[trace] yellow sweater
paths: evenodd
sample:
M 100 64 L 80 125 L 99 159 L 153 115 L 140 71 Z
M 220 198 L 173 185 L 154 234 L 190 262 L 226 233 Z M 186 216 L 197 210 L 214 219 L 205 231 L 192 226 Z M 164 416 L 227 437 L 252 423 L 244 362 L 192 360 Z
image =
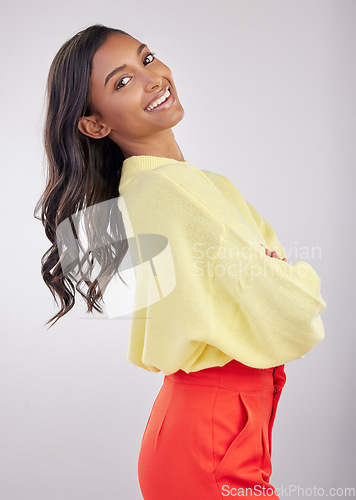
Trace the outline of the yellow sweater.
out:
M 147 304 L 133 312 L 127 355 L 129 361 L 144 369 L 169 375 L 180 369 L 188 373 L 214 366 L 222 366 L 233 359 L 255 368 L 270 368 L 302 357 L 324 338 L 324 328 L 320 315 L 327 305 L 320 293 L 320 278 L 308 263 L 299 261 L 292 264 L 266 255 L 264 247 L 277 251 L 282 260 L 286 255 L 272 227 L 241 195 L 232 182 L 222 175 L 199 169 L 187 162 L 155 156 L 139 155 L 124 160 L 119 188 L 120 198 L 124 200 L 127 213 L 124 219 L 128 235 L 161 235 L 161 240 L 152 240 L 151 256 L 158 255 L 150 263 L 156 277 L 149 277 L 147 269 L 136 265 L 136 299 L 145 288 L 148 295 Z M 172 255 L 173 275 L 167 259 L 159 259 L 159 253 L 164 247 L 163 240 L 169 242 L 160 255 Z M 140 256 L 140 263 L 148 258 Z M 157 300 L 157 288 L 161 298 Z

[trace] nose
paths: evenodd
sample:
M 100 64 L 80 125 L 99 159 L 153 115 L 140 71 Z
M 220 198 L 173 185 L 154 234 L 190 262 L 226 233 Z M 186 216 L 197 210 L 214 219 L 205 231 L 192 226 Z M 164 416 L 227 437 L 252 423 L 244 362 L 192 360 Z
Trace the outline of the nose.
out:
M 145 75 L 146 79 L 145 86 L 146 93 L 151 91 L 158 87 L 158 88 L 162 88 L 163 80 L 162 76 L 152 71 L 147 71 Z

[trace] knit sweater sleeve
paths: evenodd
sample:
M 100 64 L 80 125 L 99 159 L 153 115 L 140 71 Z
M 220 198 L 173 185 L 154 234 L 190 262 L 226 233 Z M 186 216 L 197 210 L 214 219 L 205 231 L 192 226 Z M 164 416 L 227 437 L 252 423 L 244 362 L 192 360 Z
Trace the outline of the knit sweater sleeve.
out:
M 267 248 L 272 251 L 275 250 L 282 259 L 286 257 L 285 251 L 277 236 L 277 235 L 271 224 L 264 218 L 260 215 L 254 206 L 247 201 L 245 201 L 255 221 L 263 235 L 267 244 Z
M 293 359 L 302 357 L 324 338 L 324 327 L 320 316 L 327 304 L 320 294 L 321 280 L 311 265 L 303 261 L 290 264 L 279 259 L 267 256 L 263 247 L 253 237 L 248 229 L 240 224 L 231 224 L 226 226 L 226 234 L 216 262 L 213 284 L 213 304 L 219 309 L 222 316 L 230 317 L 232 322 L 231 327 L 237 338 L 239 355 L 242 362 L 249 360 L 253 352 L 255 367 L 261 368 L 274 364 L 283 364 Z
M 161 234 L 167 238 L 172 252 L 176 276 L 176 286 L 170 294 L 149 306 L 144 315 L 140 310 L 133 318 L 133 329 L 128 354 L 129 359 L 137 359 L 138 345 L 142 356 L 142 366 L 154 370 L 158 367 L 167 374 L 181 368 L 189 372 L 205 353 L 207 365 L 217 352 L 223 353 L 225 362 L 230 358 L 257 368 L 268 368 L 302 357 L 324 338 L 324 327 L 320 316 L 326 305 L 320 294 L 320 278 L 308 263 L 301 261 L 292 264 L 267 256 L 257 233 L 218 191 L 199 174 L 190 170 L 182 172 L 183 167 L 169 166 L 136 177 L 124 196 L 134 233 Z

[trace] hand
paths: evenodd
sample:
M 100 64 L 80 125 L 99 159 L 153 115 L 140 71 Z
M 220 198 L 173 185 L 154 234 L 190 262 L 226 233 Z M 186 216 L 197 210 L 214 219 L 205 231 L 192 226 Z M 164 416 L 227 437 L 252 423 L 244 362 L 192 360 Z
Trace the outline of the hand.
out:
M 267 248 L 265 247 L 265 251 L 266 255 L 267 255 L 273 258 L 276 258 L 280 259 L 280 257 L 276 251 L 272 251 L 272 252 Z M 287 262 L 287 260 L 288 259 L 284 258 L 280 260 Z M 263 246 L 265 245 L 262 245 L 260 242 L 261 246 Z

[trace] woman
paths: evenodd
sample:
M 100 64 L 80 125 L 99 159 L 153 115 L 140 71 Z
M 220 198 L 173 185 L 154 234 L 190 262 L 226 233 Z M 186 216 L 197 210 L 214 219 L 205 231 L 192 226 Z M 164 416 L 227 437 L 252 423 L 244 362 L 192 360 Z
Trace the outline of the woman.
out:
M 106 233 L 104 220 L 114 227 L 116 239 L 105 238 L 108 244 L 85 253 L 104 265 L 99 289 L 97 280 L 91 281 L 82 268 L 76 288 L 88 303 L 88 310 L 101 310 L 97 302 L 127 252 L 127 241 L 135 241 L 136 294 L 127 357 L 132 363 L 149 371 L 165 373 L 164 382 L 153 405 L 142 440 L 138 464 L 139 483 L 145 500 L 210 500 L 234 496 L 279 498 L 271 482 L 271 435 L 277 405 L 285 380 L 284 363 L 301 358 L 324 338 L 324 330 L 320 315 L 327 305 L 320 294 L 320 278 L 306 262 L 287 263 L 284 251 L 272 227 L 224 176 L 192 166 L 184 157 L 171 130 L 184 116 L 170 69 L 150 52 L 149 47 L 123 31 L 96 25 L 80 32 L 64 44 L 54 59 L 48 77 L 48 103 L 45 133 L 45 144 L 49 169 L 49 180 L 41 201 L 42 221 L 52 245 L 42 261 L 42 274 L 54 297 L 59 296 L 63 308 L 51 320 L 62 317 L 74 304 L 75 266 L 81 263 L 78 250 L 65 232 L 59 248 L 58 227 L 79 209 L 98 206 L 105 200 L 116 200 L 115 204 L 86 220 L 91 243 Z M 118 189 L 125 211 L 115 211 Z M 117 252 L 114 260 L 107 260 L 108 248 Z M 89 288 L 87 294 L 78 286 L 85 282 Z

